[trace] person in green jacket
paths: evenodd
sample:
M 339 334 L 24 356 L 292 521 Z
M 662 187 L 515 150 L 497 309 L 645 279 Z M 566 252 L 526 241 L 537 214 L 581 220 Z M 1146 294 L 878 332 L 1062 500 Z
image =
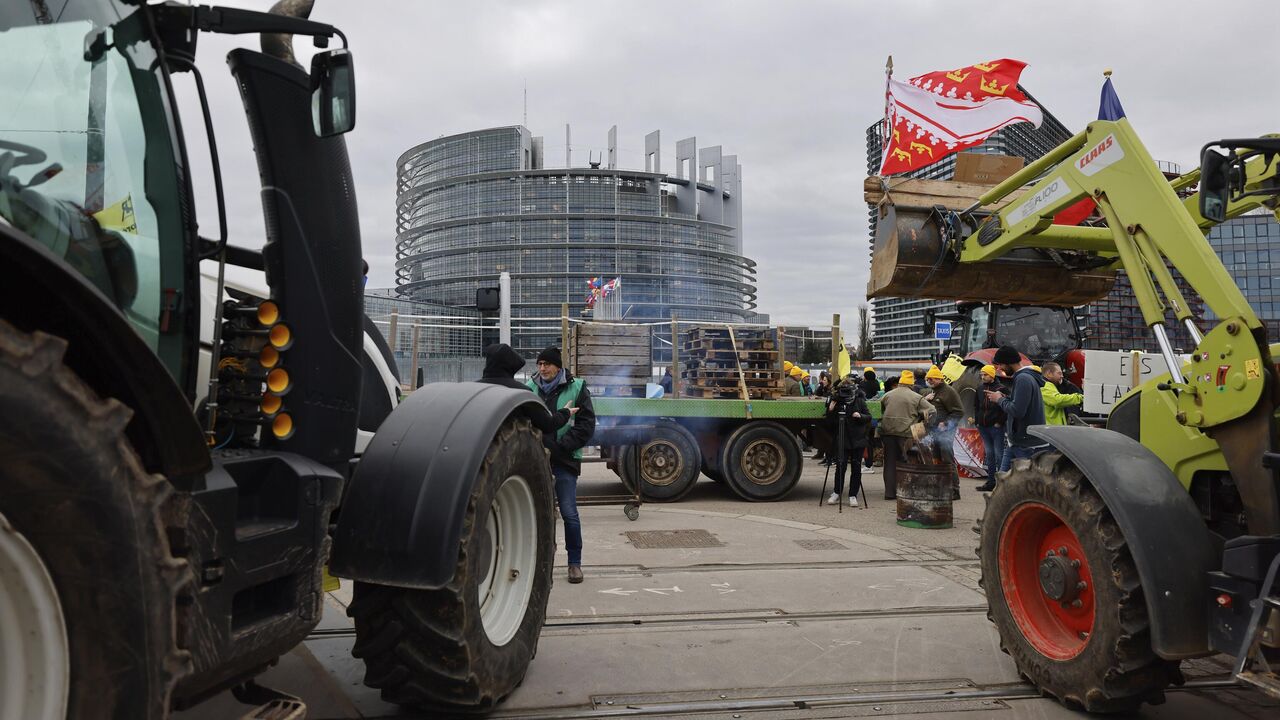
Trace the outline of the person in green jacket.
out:
M 1062 368 L 1057 362 L 1046 362 L 1042 369 L 1042 375 L 1047 382 L 1041 387 L 1041 392 L 1044 406 L 1045 420 L 1046 425 L 1067 425 L 1066 409 L 1070 407 L 1079 406 L 1083 404 L 1083 394 L 1075 393 L 1068 394 L 1060 392 L 1057 385 L 1062 382 L 1064 373 Z

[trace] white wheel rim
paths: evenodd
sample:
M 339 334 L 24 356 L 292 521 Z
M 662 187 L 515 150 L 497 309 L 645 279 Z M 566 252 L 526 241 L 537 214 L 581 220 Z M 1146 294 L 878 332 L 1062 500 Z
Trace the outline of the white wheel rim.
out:
M 494 497 L 486 523 L 486 530 L 490 547 L 488 571 L 478 589 L 482 624 L 490 642 L 497 646 L 503 646 L 515 636 L 525 617 L 536 573 L 538 534 L 536 505 L 527 481 L 518 474 L 506 479 Z
M 56 589 L 45 565 L 30 543 L 0 513 L 0 717 L 39 720 L 64 720 L 66 713 L 70 671 L 66 628 Z

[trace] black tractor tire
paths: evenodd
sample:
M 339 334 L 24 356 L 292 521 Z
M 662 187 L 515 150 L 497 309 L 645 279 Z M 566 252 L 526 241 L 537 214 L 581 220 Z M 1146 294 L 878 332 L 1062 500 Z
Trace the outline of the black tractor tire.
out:
M 725 444 L 721 460 L 721 468 L 728 485 L 741 499 L 754 502 L 779 501 L 792 490 L 799 480 L 803 466 L 803 454 L 793 433 L 777 423 L 766 421 L 752 421 L 741 426 L 730 435 Z
M 554 483 L 541 434 L 525 418 L 509 418 L 491 441 L 468 502 L 456 566 L 451 581 L 441 589 L 403 588 L 356 582 L 348 615 L 355 619 L 356 641 L 351 653 L 366 662 L 365 685 L 381 690 L 381 697 L 389 702 L 445 713 L 483 713 L 491 710 L 521 683 L 537 647 L 551 588 L 555 546 Z M 537 570 L 524 615 L 513 637 L 500 647 L 491 641 L 482 624 L 479 588 L 488 564 L 485 524 L 500 486 L 513 474 L 525 478 L 537 507 Z
M 117 400 L 101 398 L 63 363 L 67 341 L 39 332 L 27 335 L 0 319 L 0 459 L 0 512 L 37 552 L 54 582 L 66 627 L 70 675 L 67 717 L 148 720 L 167 717 L 174 683 L 191 668 L 191 657 L 177 647 L 177 595 L 192 578 L 185 561 L 171 554 L 165 518 L 167 503 L 174 498 L 172 487 L 162 476 L 147 474 L 124 432 L 133 412 Z
M 659 420 L 648 442 L 638 446 L 628 446 L 624 448 L 619 461 L 620 474 L 628 488 L 633 490 L 635 486 L 633 476 L 636 451 L 640 453 L 641 495 L 648 502 L 675 502 L 685 496 L 694 486 L 699 476 L 703 461 L 697 440 L 691 432 L 677 423 L 667 420 Z
M 1177 663 L 1159 658 L 1151 649 L 1149 617 L 1141 583 L 1127 542 L 1104 501 L 1083 473 L 1059 452 L 1050 450 L 1029 459 L 1016 460 L 1010 472 L 987 497 L 987 508 L 975 529 L 979 533 L 980 583 L 988 598 L 988 617 L 999 630 L 1001 649 L 1012 657 L 1021 673 L 1045 694 L 1054 697 L 1067 707 L 1095 713 L 1131 712 L 1144 702 L 1163 703 L 1165 687 L 1183 682 Z M 1076 536 L 1092 581 L 1093 624 L 1076 656 L 1065 659 L 1050 658 L 1025 636 L 1011 610 L 1005 579 L 1001 575 L 1001 534 L 1016 509 L 1037 505 L 1048 506 Z M 1002 551 L 1011 554 L 1016 546 L 1010 542 Z

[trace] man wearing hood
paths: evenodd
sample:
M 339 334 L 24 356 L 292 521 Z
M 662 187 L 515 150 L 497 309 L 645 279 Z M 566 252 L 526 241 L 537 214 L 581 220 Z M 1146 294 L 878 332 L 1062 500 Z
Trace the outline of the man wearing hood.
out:
M 989 390 L 984 391 L 988 401 L 997 402 L 1007 415 L 1010 444 L 1008 450 L 1009 461 L 1020 458 L 1028 458 L 1049 447 L 1046 442 L 1026 432 L 1032 426 L 1045 424 L 1045 415 L 1041 389 L 1045 381 L 1039 372 L 1012 346 L 1001 346 L 993 356 L 993 365 L 1007 376 L 1012 377 L 1012 397 L 1004 397 L 1000 393 Z
M 506 343 L 487 345 L 482 352 L 486 362 L 480 383 L 500 385 L 519 390 L 529 390 L 527 385 L 515 379 L 514 375 L 523 368 L 526 361 Z M 527 405 L 523 408 L 534 426 L 545 433 L 553 433 L 568 423 L 578 411 L 577 407 L 567 407 L 553 412 Z
M 581 472 L 582 448 L 587 445 L 594 433 L 596 420 L 589 392 L 584 381 L 569 374 L 563 367 L 560 348 L 548 347 L 537 355 L 537 374 L 526 383 L 527 387 L 535 392 L 551 412 L 575 406 L 579 409 L 572 421 L 553 432 L 544 432 L 544 445 L 548 448 L 558 504 L 564 525 L 565 543 L 568 556 L 568 577 L 570 584 L 584 581 L 581 567 L 582 537 L 576 498 L 577 482 Z

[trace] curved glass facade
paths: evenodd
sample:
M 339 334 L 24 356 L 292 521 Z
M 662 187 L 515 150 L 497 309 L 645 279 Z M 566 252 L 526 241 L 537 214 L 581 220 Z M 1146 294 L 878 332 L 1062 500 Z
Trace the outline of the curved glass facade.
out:
M 423 143 L 400 156 L 397 171 L 397 291 L 411 299 L 473 309 L 477 288 L 497 286 L 500 271 L 512 273 L 513 344 L 525 355 L 559 342 L 558 321 L 561 304 L 567 302 L 574 317 L 583 311 L 589 278 L 623 278 L 622 303 L 629 321 L 669 320 L 673 310 L 683 319 L 741 322 L 755 306 L 755 264 L 740 254 L 740 236 L 736 227 L 676 211 L 688 197 L 718 201 L 716 217 L 729 221 L 741 212 L 725 211 L 731 194 L 705 183 L 651 172 L 593 168 L 541 169 L 540 146 L 522 126 L 472 132 Z

